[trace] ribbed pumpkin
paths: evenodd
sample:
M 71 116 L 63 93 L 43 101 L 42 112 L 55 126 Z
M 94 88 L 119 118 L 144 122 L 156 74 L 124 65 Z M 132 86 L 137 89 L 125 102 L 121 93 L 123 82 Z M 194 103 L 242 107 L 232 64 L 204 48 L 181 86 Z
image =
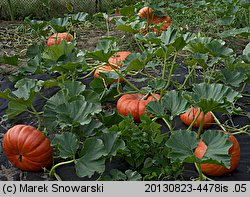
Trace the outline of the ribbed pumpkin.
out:
M 141 8 L 138 13 L 138 15 L 140 18 L 151 19 L 152 19 L 153 15 L 153 9 L 145 6 L 146 7 Z
M 154 97 L 151 95 L 144 99 L 145 95 L 141 94 L 124 94 L 124 95 L 120 97 L 117 103 L 117 109 L 118 111 L 121 115 L 128 116 L 130 112 L 133 117 L 135 122 L 140 122 L 140 118 L 142 114 L 146 111 L 146 106 L 150 101 L 154 101 L 160 98 L 160 96 L 159 94 L 155 94 Z
M 167 29 L 171 24 L 171 18 L 168 16 L 158 16 L 153 14 L 154 10 L 152 8 L 144 7 L 143 8 L 139 10 L 138 14 L 140 18 L 144 18 L 148 20 L 147 25 L 148 26 L 152 24 L 156 25 L 161 24 L 163 25 L 161 27 L 159 31 L 157 28 L 149 28 L 147 27 L 142 29 L 140 32 L 144 34 L 144 35 L 151 31 L 156 33 L 159 34 L 163 31 L 167 30 Z
M 65 40 L 65 41 L 69 42 L 75 39 L 74 38 L 70 33 L 67 32 L 63 32 L 65 33 L 56 33 L 50 36 L 47 41 L 47 46 L 52 46 L 56 44 L 56 45 L 59 44 L 60 44 L 61 40 Z
M 231 136 L 227 139 L 233 143 L 232 147 L 229 150 L 229 154 L 231 157 L 230 161 L 231 165 L 229 169 L 226 168 L 226 167 L 215 164 L 201 164 L 201 168 L 203 173 L 210 176 L 220 176 L 231 172 L 237 167 L 240 160 L 240 147 L 238 142 L 236 138 L 229 132 L 226 132 Z M 195 151 L 195 155 L 199 158 L 202 158 L 205 153 L 207 149 L 207 147 L 205 143 L 201 139 Z M 220 132 L 224 132 L 222 131 L 217 131 Z
M 108 62 L 112 65 L 116 67 L 120 67 L 121 66 L 121 62 L 125 60 L 128 55 L 132 53 L 129 51 L 119 51 L 121 52 L 116 52 L 114 56 L 113 54 L 113 56 L 109 58 Z
M 115 73 L 115 71 L 110 66 L 106 64 L 106 65 L 101 66 L 96 69 L 94 73 L 94 77 L 97 78 L 103 78 L 98 74 L 101 73 Z M 121 77 L 119 81 L 121 83 L 125 82 L 124 81 Z M 114 82 L 115 82 L 119 80 L 114 80 Z M 106 83 L 108 86 L 107 82 Z
M 27 171 L 39 171 L 51 165 L 52 161 L 53 150 L 50 144 L 49 140 L 44 134 L 33 127 L 28 125 L 16 125 L 8 130 L 4 136 L 3 141 L 3 148 L 8 159 L 13 165 L 22 170 Z
M 160 17 L 156 16 L 152 19 L 154 20 L 149 20 L 149 24 L 152 24 L 157 25 L 162 23 L 162 25 L 160 29 L 160 31 L 158 29 L 154 28 L 153 27 L 152 31 L 157 32 L 161 33 L 159 32 L 163 31 L 167 30 L 167 29 L 171 24 L 171 18 L 168 16 Z
M 200 109 L 199 108 L 191 107 L 188 111 L 180 115 L 180 118 L 183 123 L 189 126 L 195 118 L 196 117 L 197 117 L 200 111 Z M 204 123 L 203 128 L 208 128 L 214 123 L 214 119 L 211 113 L 212 112 L 207 112 L 204 119 Z M 193 127 L 199 127 L 200 125 L 201 120 L 203 115 L 203 113 L 202 111 L 198 118 L 196 122 L 194 123 Z

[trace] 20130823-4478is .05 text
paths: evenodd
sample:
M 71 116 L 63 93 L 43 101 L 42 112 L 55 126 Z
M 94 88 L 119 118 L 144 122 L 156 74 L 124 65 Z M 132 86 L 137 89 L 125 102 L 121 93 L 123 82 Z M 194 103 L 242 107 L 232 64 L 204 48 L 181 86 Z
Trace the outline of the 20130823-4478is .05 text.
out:
M 187 183 L 164 183 L 160 184 L 148 183 L 146 184 L 145 185 L 145 192 L 152 193 L 162 192 L 167 193 L 177 193 L 194 192 L 207 193 L 216 192 L 220 193 L 235 192 L 242 193 L 247 192 L 247 184 L 241 183 L 243 184 L 237 183 L 233 185 L 229 185 L 221 183 L 201 183 L 197 184 Z

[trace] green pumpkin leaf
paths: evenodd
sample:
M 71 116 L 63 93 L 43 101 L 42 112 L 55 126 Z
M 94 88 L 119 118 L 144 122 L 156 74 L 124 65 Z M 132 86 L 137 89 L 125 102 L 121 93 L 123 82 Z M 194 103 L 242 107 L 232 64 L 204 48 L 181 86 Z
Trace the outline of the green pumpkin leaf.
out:
M 135 7 L 137 6 L 123 6 L 120 10 L 120 14 L 123 16 L 131 16 L 135 14 Z
M 68 158 L 74 158 L 75 155 L 79 147 L 79 141 L 74 133 L 65 132 L 61 134 L 55 134 L 55 136 L 53 140 L 52 141 L 52 146 L 55 146 L 59 151 L 59 155 L 60 157 L 65 159 Z
M 183 93 L 173 90 L 167 93 L 167 94 L 163 96 L 162 101 L 163 105 L 169 110 L 172 117 L 178 116 L 179 115 L 184 112 L 189 108 L 187 100 L 183 98 L 182 94 Z
M 135 34 L 139 31 L 138 30 L 131 27 L 131 25 L 123 24 L 119 24 L 116 26 L 116 30 L 119 30 L 133 34 Z
M 176 39 L 177 34 L 177 30 L 169 27 L 167 30 L 168 31 L 163 31 L 163 32 L 160 37 L 161 39 L 161 43 L 162 41 L 163 45 L 169 45 L 174 43 Z
M 47 101 L 45 106 L 44 115 L 44 123 L 45 127 L 49 130 L 54 130 L 59 123 L 59 119 L 58 121 L 57 116 L 56 108 L 60 105 L 68 101 L 67 100 L 68 91 L 64 89 L 58 92 Z
M 116 154 L 118 150 L 122 150 L 125 149 L 125 142 L 123 140 L 119 139 L 118 140 L 119 134 L 117 133 L 104 133 L 103 136 L 103 141 L 105 149 L 108 155 L 116 156 Z
M 91 52 L 87 52 L 86 55 L 88 57 L 90 57 L 96 60 L 108 63 L 108 59 L 112 56 L 114 55 L 117 50 L 116 44 L 113 40 L 109 40 L 107 39 L 105 40 L 101 40 L 98 44 L 95 50 L 96 51 Z
M 216 24 L 223 25 L 229 25 L 234 21 L 235 17 L 234 15 L 230 16 L 226 16 L 216 21 L 218 23 Z
M 133 71 L 138 71 L 144 68 L 145 66 L 142 55 L 138 53 L 133 53 L 129 55 L 124 62 L 124 65 L 127 66 L 126 70 L 124 71 L 128 72 Z
M 19 62 L 18 56 L 17 55 L 9 56 L 4 55 L 0 55 L 0 64 L 6 64 L 16 66 L 18 66 Z
M 157 101 L 153 101 L 149 102 L 146 106 L 146 111 L 153 115 L 153 116 L 158 117 L 164 117 L 167 113 L 167 109 L 163 107 L 163 104 L 161 102 Z
M 78 124 L 83 125 L 88 124 L 90 123 L 92 118 L 91 115 L 93 115 L 102 111 L 101 105 L 100 105 L 93 103 L 86 102 L 84 99 L 84 97 L 83 96 L 81 100 L 77 100 L 67 103 L 69 102 L 59 105 L 56 109 L 57 114 L 57 118 L 61 123 L 65 123 L 67 125 L 73 125 Z
M 101 113 L 97 115 L 99 120 L 107 127 L 111 127 L 113 125 L 119 124 L 123 119 L 121 115 L 117 112 L 117 110 L 114 111 L 114 112 L 106 114 L 102 113 Z
M 18 115 L 26 111 L 28 111 L 28 108 L 26 104 L 23 104 L 19 102 L 14 101 L 10 101 L 8 104 L 8 109 L 6 110 L 6 114 L 8 118 L 9 119 L 13 118 Z
M 222 78 L 221 79 L 225 84 L 230 85 L 234 87 L 239 87 L 241 83 L 245 81 L 248 78 L 245 73 L 240 72 L 235 69 L 232 69 L 227 67 L 220 70 L 220 71 L 222 75 Z
M 127 181 L 141 181 L 142 179 L 142 177 L 137 171 L 127 170 L 126 169 L 125 173 L 127 177 Z
M 105 168 L 105 158 L 103 157 L 107 154 L 102 140 L 100 139 L 93 138 L 89 138 L 85 140 L 83 148 L 80 153 L 80 158 L 76 160 L 75 164 L 76 170 L 76 172 L 79 177 L 83 177 L 88 176 L 89 178 L 94 175 L 95 172 L 100 173 L 104 172 Z
M 159 57 L 164 58 L 170 55 L 174 52 L 175 48 L 174 47 L 170 45 L 171 46 L 165 46 L 163 45 L 155 51 L 154 54 Z
M 182 50 L 187 44 L 182 36 L 178 37 L 177 37 L 172 45 L 175 49 L 177 51 Z
M 218 35 L 222 38 L 225 38 L 234 37 L 238 35 L 246 37 L 250 35 L 250 27 L 243 27 L 245 28 L 241 28 L 237 29 L 235 28 L 228 30 L 224 31 Z
M 100 180 L 106 181 L 104 180 L 109 181 L 138 181 L 142 180 L 142 176 L 136 171 L 128 170 L 125 171 L 125 173 L 121 172 L 121 171 L 116 169 L 112 169 L 110 172 L 110 175 L 112 176 L 107 175 L 101 178 L 103 179 Z
M 184 50 L 191 51 L 189 52 L 196 53 L 200 53 L 204 54 L 208 53 L 208 49 L 206 48 L 206 44 L 210 43 L 212 40 L 212 38 L 206 37 L 198 37 L 196 38 L 191 40 L 184 48 Z
M 59 43 L 61 44 L 51 46 L 46 48 L 42 55 L 42 58 L 48 61 L 54 61 L 54 62 L 58 61 L 60 57 L 65 56 L 66 56 L 72 53 L 75 47 L 73 43 L 68 43 L 64 40 L 63 40 Z
M 28 111 L 28 108 L 32 106 L 32 102 L 35 97 L 37 94 L 41 89 L 43 85 L 43 81 L 38 80 L 34 79 L 28 79 L 24 78 L 16 82 L 15 86 L 16 90 L 12 91 L 8 89 L 2 92 L 0 92 L 0 98 L 2 98 L 10 101 L 8 105 L 8 109 L 6 110 L 6 114 L 8 118 L 12 118 L 18 115 L 23 112 Z
M 202 163 L 213 163 L 222 165 L 229 169 L 231 164 L 230 165 L 230 160 L 231 158 L 228 152 L 233 143 L 228 140 L 229 135 L 227 133 L 223 132 L 219 132 L 215 130 L 208 130 L 202 134 L 201 137 L 203 141 L 207 146 L 207 149 L 205 153 L 202 158 Z
M 103 124 L 98 120 L 94 119 L 93 118 L 89 124 L 81 125 L 79 125 L 81 126 L 76 128 L 76 131 L 79 137 L 82 138 L 91 137 L 95 135 L 98 130 L 98 129 L 102 129 Z
M 23 98 L 24 100 L 29 101 L 31 102 L 34 98 L 37 92 L 39 92 L 42 87 L 42 85 L 43 81 L 38 80 L 34 79 L 29 79 L 25 78 L 16 82 L 15 87 L 18 89 L 12 92 L 15 96 L 19 98 Z
M 45 27 L 49 24 L 45 21 L 39 20 L 30 20 L 27 16 L 24 21 L 26 24 L 27 24 L 33 29 L 37 31 L 44 29 L 45 29 Z
M 233 50 L 231 48 L 227 48 L 223 45 L 225 45 L 225 42 L 221 40 L 212 40 L 211 42 L 206 45 L 206 47 L 208 50 L 208 51 L 212 56 L 217 57 L 227 57 L 233 55 Z
M 197 52 L 199 53 L 193 53 L 192 56 L 197 63 L 201 66 L 204 68 L 202 69 L 206 69 L 208 66 L 208 62 L 207 64 L 208 58 L 208 54 L 204 54 Z
M 193 93 L 187 93 L 186 95 L 186 99 L 192 104 L 196 105 L 201 108 L 203 112 L 213 111 L 216 112 L 231 112 L 233 107 L 233 102 L 237 99 L 241 97 L 242 97 L 241 94 L 226 86 L 222 84 L 218 84 L 214 83 L 214 84 L 201 83 L 199 84 L 194 84 L 193 87 Z
M 82 83 L 83 82 L 76 81 L 66 81 L 66 83 L 65 81 L 63 85 L 68 91 L 68 96 L 75 96 L 80 95 L 84 90 L 85 92 L 86 87 L 87 86 Z
M 246 46 L 244 50 L 243 51 L 243 57 L 245 61 L 245 62 L 250 63 L 250 41 Z
M 127 178 L 125 174 L 119 170 L 116 169 L 112 169 L 110 172 L 111 177 L 109 178 L 113 181 L 125 181 Z
M 67 27 L 66 27 L 69 23 L 69 17 L 64 17 L 62 18 L 53 18 L 53 19 L 49 21 L 49 25 L 55 30 L 53 31 L 60 33 L 58 32 L 63 32 L 67 31 Z
M 149 81 L 148 84 L 149 87 L 153 89 L 151 90 L 157 91 L 162 89 L 162 87 L 163 89 L 166 83 L 166 81 L 160 78 L 158 79 L 154 79 Z
M 171 118 L 172 120 L 175 116 L 179 115 L 184 112 L 189 108 L 189 105 L 186 99 L 184 99 L 181 92 L 178 92 L 174 90 L 172 90 L 162 97 L 161 101 L 155 101 L 148 103 L 148 105 L 146 107 L 147 112 L 148 112 L 155 116 L 159 117 L 163 117 L 168 113 L 166 112 L 170 112 Z
M 172 150 L 169 156 L 170 156 L 171 159 L 175 160 L 179 160 L 182 162 L 194 163 L 197 160 L 195 154 L 194 156 L 194 151 L 197 146 L 199 142 L 199 139 L 197 139 L 197 135 L 195 132 L 191 131 L 188 131 L 180 130 L 178 131 L 174 131 L 174 132 L 170 137 L 166 143 L 166 146 L 172 149 Z
M 79 12 L 75 14 L 69 14 L 69 15 L 73 20 L 77 22 L 81 22 L 86 21 L 86 19 L 88 15 L 88 13 L 83 12 Z

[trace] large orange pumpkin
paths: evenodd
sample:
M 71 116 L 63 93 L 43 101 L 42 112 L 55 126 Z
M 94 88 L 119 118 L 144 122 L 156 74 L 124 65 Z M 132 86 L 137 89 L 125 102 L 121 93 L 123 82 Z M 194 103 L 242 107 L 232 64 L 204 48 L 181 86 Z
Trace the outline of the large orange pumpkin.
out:
M 146 96 L 142 94 L 124 94 L 124 95 L 120 97 L 117 103 L 117 109 L 118 111 L 121 115 L 128 116 L 130 112 L 133 117 L 135 122 L 140 122 L 140 118 L 142 114 L 146 111 L 146 106 L 150 101 L 154 101 L 160 98 L 160 96 L 159 94 L 155 94 L 153 98 L 152 94 L 145 99 L 142 99 Z
M 51 165 L 52 161 L 53 150 L 50 144 L 49 140 L 44 134 L 33 127 L 28 125 L 16 125 L 8 130 L 4 136 L 3 141 L 3 148 L 8 159 L 13 165 L 22 170 L 29 171 L 39 171 Z
M 94 73 L 94 77 L 97 78 L 103 78 L 98 74 L 101 73 L 115 73 L 114 69 L 108 65 L 107 64 L 102 66 L 101 66 L 96 69 Z M 119 82 L 122 83 L 124 82 L 123 78 L 120 78 Z M 114 80 L 114 82 L 118 81 L 119 80 Z M 107 85 L 107 82 L 106 83 Z
M 121 66 L 121 62 L 125 60 L 128 55 L 132 53 L 129 51 L 119 51 L 121 52 L 116 52 L 114 56 L 110 57 L 108 61 L 109 63 L 110 64 L 114 66 L 115 67 L 119 67 Z
M 49 46 L 60 44 L 61 40 L 65 40 L 65 41 L 69 42 L 73 40 L 74 40 L 74 38 L 70 33 L 66 32 L 62 33 L 56 33 L 50 36 L 47 41 L 47 46 Z
M 210 176 L 220 176 L 231 172 L 237 167 L 240 160 L 240 148 L 239 144 L 237 140 L 231 133 L 227 132 L 227 133 L 231 136 L 227 139 L 233 143 L 232 147 L 229 150 L 229 155 L 231 156 L 230 163 L 231 165 L 229 169 L 226 168 L 226 167 L 215 164 L 201 164 L 201 168 L 203 173 Z M 201 139 L 195 151 L 195 155 L 199 158 L 202 158 L 205 153 L 207 149 L 207 147 L 205 143 Z M 217 131 L 220 132 L 224 132 L 222 131 Z
M 198 115 L 200 111 L 200 109 L 199 108 L 191 107 L 188 111 L 180 115 L 180 118 L 183 123 L 189 126 L 192 122 Z M 209 112 L 205 114 L 204 123 L 203 128 L 208 128 L 214 123 L 214 119 L 211 113 L 212 112 Z M 203 113 L 202 111 L 198 118 L 196 122 L 194 123 L 193 127 L 199 127 L 200 125 L 201 120 L 202 120 Z

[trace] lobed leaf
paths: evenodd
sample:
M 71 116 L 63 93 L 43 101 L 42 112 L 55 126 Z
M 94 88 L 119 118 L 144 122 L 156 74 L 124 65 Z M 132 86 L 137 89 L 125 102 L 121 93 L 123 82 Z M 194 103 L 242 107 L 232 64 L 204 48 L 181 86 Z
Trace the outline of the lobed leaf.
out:
M 93 137 L 85 140 L 83 148 L 80 153 L 80 158 L 75 161 L 76 172 L 79 177 L 83 177 L 88 176 L 89 178 L 94 175 L 95 172 L 101 173 L 104 172 L 105 168 L 105 158 L 103 157 L 107 154 L 102 140 Z
M 77 151 L 79 147 L 79 140 L 78 140 L 76 135 L 72 133 L 66 132 L 65 132 L 61 134 L 55 134 L 55 136 L 53 140 L 52 141 L 52 146 L 55 146 L 59 151 L 59 155 L 60 157 L 65 159 L 68 158 L 74 158 Z

